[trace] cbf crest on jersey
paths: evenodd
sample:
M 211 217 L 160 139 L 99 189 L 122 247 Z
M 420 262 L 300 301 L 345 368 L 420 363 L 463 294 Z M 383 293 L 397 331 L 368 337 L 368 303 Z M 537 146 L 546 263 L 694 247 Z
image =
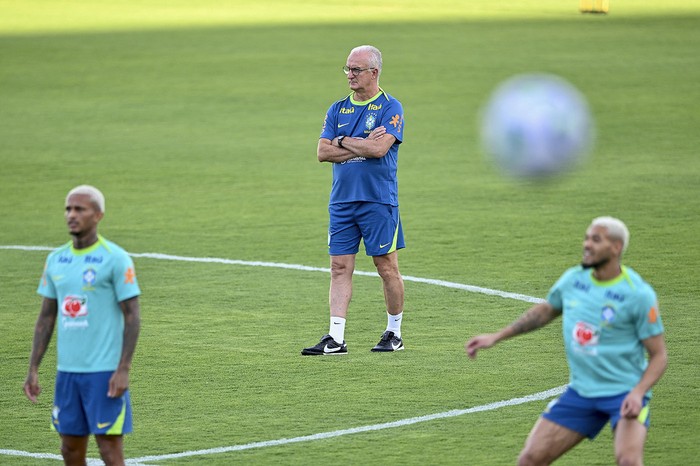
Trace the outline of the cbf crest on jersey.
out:
M 94 268 L 89 268 L 84 271 L 83 276 L 83 290 L 88 291 L 93 290 L 96 280 L 97 274 Z
M 366 129 L 371 132 L 375 127 L 377 118 L 376 114 L 372 113 L 369 113 L 366 118 L 365 125 Z
M 611 326 L 615 319 L 615 309 L 611 305 L 607 305 L 603 307 L 601 314 L 601 321 L 603 326 Z

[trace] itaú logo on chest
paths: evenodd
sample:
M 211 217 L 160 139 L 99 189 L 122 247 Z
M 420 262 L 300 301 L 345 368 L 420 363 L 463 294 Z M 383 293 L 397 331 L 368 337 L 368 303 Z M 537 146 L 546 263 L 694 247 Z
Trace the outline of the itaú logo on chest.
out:
M 62 315 L 68 317 L 73 318 L 85 316 L 88 314 L 87 297 L 83 296 L 68 295 L 64 299 L 62 304 L 61 311 Z

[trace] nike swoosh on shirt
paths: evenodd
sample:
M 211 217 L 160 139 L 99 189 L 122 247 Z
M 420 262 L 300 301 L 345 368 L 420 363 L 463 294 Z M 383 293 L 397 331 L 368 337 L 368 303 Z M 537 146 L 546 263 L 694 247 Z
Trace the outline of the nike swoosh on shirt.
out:
M 351 123 L 346 123 L 344 124 L 338 124 L 338 126 L 336 127 L 340 128 L 348 125 Z

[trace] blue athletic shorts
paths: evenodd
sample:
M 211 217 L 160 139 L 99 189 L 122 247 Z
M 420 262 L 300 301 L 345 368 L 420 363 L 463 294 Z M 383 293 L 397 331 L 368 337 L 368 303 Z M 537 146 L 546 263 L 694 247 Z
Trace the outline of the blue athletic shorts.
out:
M 359 250 L 360 240 L 364 241 L 367 256 L 382 256 L 405 247 L 403 234 L 398 207 L 385 204 L 364 202 L 329 204 L 330 222 L 328 236 L 329 255 L 336 255 L 356 254 Z
M 620 409 L 623 401 L 628 393 L 607 397 L 585 398 L 569 387 L 559 398 L 552 401 L 541 416 L 555 423 L 579 433 L 591 439 L 595 438 L 609 420 L 613 432 L 620 418 Z M 645 397 L 643 401 L 643 408 L 638 418 L 639 422 L 643 424 L 648 430 L 650 423 L 649 399 Z
M 120 398 L 108 398 L 109 380 L 114 372 L 78 373 L 63 372 L 59 371 L 56 378 L 56 385 L 52 418 L 52 427 L 60 434 L 79 436 L 85 436 L 90 434 L 107 435 L 121 435 L 132 431 L 132 414 L 128 389 Z

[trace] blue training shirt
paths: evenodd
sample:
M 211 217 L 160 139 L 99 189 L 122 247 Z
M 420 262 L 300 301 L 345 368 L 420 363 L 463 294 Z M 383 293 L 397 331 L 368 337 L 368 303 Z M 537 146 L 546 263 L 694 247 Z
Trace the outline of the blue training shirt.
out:
M 546 299 L 553 307 L 563 311 L 563 335 L 570 372 L 570 386 L 583 397 L 600 397 L 618 395 L 631 390 L 639 381 L 648 364 L 642 340 L 664 333 L 664 328 L 661 319 L 656 295 L 652 287 L 631 269 L 623 266 L 621 275 L 610 281 L 604 282 L 597 281 L 592 274 L 592 269 L 586 269 L 579 265 L 566 271 L 551 289 Z
M 135 275 L 133 261 L 123 249 L 99 235 L 98 242 L 88 248 L 75 250 L 71 242 L 49 253 L 37 292 L 44 297 L 57 300 L 58 309 L 57 322 L 58 371 L 84 373 L 116 370 L 121 357 L 123 343 L 124 321 L 123 313 L 119 303 L 141 294 Z
M 380 89 L 379 93 L 370 100 L 362 102 L 355 101 L 351 94 L 344 99 L 334 103 L 329 109 L 326 115 L 320 137 L 331 140 L 342 135 L 349 137 L 364 138 L 376 127 L 385 126 L 387 134 L 393 135 L 397 139 L 385 156 L 378 158 L 356 157 L 345 162 L 333 164 L 333 180 L 329 204 L 364 201 L 398 206 L 398 181 L 397 177 L 398 161 L 398 149 L 403 139 L 403 128 L 404 116 L 402 106 L 400 102 Z

